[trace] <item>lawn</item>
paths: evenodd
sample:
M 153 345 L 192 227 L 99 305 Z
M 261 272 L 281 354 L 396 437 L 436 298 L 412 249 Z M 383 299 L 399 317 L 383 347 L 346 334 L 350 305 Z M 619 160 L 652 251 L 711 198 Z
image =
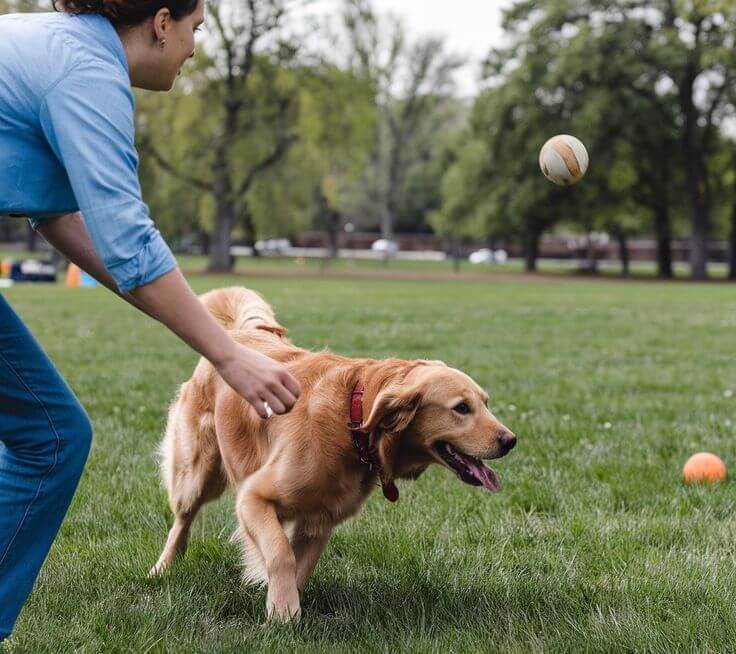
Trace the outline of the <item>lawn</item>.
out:
M 400 482 L 401 500 L 393 506 L 375 492 L 357 518 L 337 529 L 305 594 L 302 621 L 289 626 L 264 623 L 265 591 L 238 582 L 238 548 L 227 540 L 234 526 L 231 495 L 207 507 L 195 528 L 187 556 L 164 578 L 150 581 L 145 575 L 159 554 L 171 517 L 158 478 L 154 453 L 174 390 L 191 372 L 197 357 L 164 329 L 100 289 L 18 285 L 4 292 L 63 371 L 92 416 L 96 440 L 78 494 L 7 650 L 11 652 L 231 652 L 267 651 L 558 652 L 731 651 L 736 643 L 736 487 L 730 481 L 715 487 L 686 487 L 681 481 L 682 462 L 692 453 L 709 449 L 736 466 L 736 295 L 729 285 L 539 281 L 437 282 L 201 276 L 190 279 L 197 290 L 245 282 L 266 295 L 298 344 L 357 356 L 439 358 L 469 373 L 490 392 L 493 411 L 520 436 L 517 449 L 494 465 L 504 489 L 495 495 L 464 484 L 436 465 L 415 483 Z

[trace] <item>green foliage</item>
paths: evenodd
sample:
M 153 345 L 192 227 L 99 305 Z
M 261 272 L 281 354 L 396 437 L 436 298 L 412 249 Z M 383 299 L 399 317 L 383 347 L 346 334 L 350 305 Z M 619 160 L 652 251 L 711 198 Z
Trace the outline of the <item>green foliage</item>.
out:
M 0 0 L 0 15 L 10 13 L 22 12 L 26 13 L 30 12 L 49 11 L 51 10 L 51 0 Z
M 141 158 L 140 178 L 144 197 L 159 228 L 166 236 L 177 237 L 193 232 L 212 229 L 212 205 L 206 190 L 190 183 L 189 178 L 194 178 L 207 185 L 211 177 L 212 155 L 209 136 L 216 127 L 218 116 L 217 110 L 208 99 L 213 83 L 207 80 L 198 70 L 206 64 L 204 55 L 198 54 L 193 66 L 196 70 L 191 72 L 168 94 L 138 91 L 136 116 L 139 151 Z M 160 166 L 152 154 L 154 145 L 157 153 L 167 161 L 175 162 L 176 169 L 186 175 L 187 179 L 171 174 Z
M 704 224 L 706 234 L 722 239 L 729 233 L 736 188 L 730 177 L 733 146 L 725 130 L 736 108 L 736 4 L 728 0 L 652 0 L 644 4 L 635 0 L 519 0 L 504 12 L 505 45 L 487 53 L 484 91 L 469 105 L 453 96 L 452 74 L 460 63 L 437 38 L 410 39 L 403 25 L 394 18 L 378 16 L 368 0 L 344 0 L 340 35 L 321 32 L 331 51 L 307 52 L 300 36 L 280 30 L 282 17 L 298 0 L 258 0 L 252 3 L 210 3 L 209 36 L 171 94 L 138 93 L 138 119 L 142 191 L 160 228 L 169 238 L 184 239 L 212 233 L 223 207 L 212 196 L 233 200 L 234 237 L 293 236 L 312 226 L 334 232 L 347 218 L 359 227 L 425 231 L 466 239 L 520 239 L 532 245 L 547 230 L 604 231 L 623 236 L 648 235 L 660 230 L 665 236 L 686 237 Z M 571 189 L 558 189 L 542 177 L 537 164 L 538 148 L 555 133 L 574 133 L 588 146 L 592 163 L 584 182 Z M 44 0 L 0 0 L 0 12 L 49 8 Z M 225 148 L 230 192 L 217 191 L 218 154 Z M 279 142 L 289 144 L 270 166 L 258 169 Z M 259 38 L 248 51 L 253 25 Z M 231 106 L 237 105 L 237 120 L 227 118 Z
M 312 201 L 315 193 L 324 199 L 324 211 L 332 210 L 341 215 L 351 212 L 352 202 L 361 175 L 367 164 L 377 118 L 374 103 L 375 89 L 371 81 L 357 72 L 341 69 L 332 63 L 325 61 L 312 69 L 305 71 L 300 96 L 300 106 L 299 131 L 302 136 L 291 160 L 301 162 L 312 181 Z M 315 220 L 319 228 L 328 228 L 322 221 L 326 218 L 318 215 Z
M 585 232 L 602 229 L 616 234 L 645 234 L 654 230 L 652 220 L 665 206 L 676 233 L 687 234 L 683 217 L 689 214 L 691 197 L 686 196 L 688 165 L 711 156 L 718 148 L 719 128 L 733 112 L 734 31 L 734 4 L 710 2 L 651 2 L 645 12 L 627 0 L 547 0 L 543 2 L 516 2 L 504 15 L 509 46 L 491 51 L 485 64 L 489 87 L 477 100 L 472 119 L 442 183 L 443 204 L 432 220 L 439 232 L 483 238 L 543 231 L 557 225 Z M 567 192 L 554 189 L 539 175 L 535 156 L 546 139 L 559 132 L 577 135 L 589 148 L 592 164 L 585 181 Z M 688 71 L 700 76 L 698 90 L 692 90 L 695 116 L 685 133 Z

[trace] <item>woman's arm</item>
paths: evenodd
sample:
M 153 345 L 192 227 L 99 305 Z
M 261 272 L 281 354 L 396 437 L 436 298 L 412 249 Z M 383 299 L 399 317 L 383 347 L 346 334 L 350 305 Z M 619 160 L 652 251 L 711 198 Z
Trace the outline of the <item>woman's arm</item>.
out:
M 268 417 L 262 402 L 267 402 L 275 413 L 280 414 L 289 411 L 300 394 L 299 384 L 282 365 L 256 351 L 236 343 L 197 299 L 178 268 L 174 269 L 151 282 L 126 293 L 120 293 L 115 282 L 98 257 L 80 214 L 75 213 L 44 221 L 39 226 L 38 230 L 50 244 L 100 282 L 134 306 L 162 323 L 200 354 L 210 360 L 226 382 L 250 403 L 263 418 Z
M 129 293 L 120 293 L 114 280 L 97 255 L 90 237 L 80 213 L 75 212 L 39 222 L 37 230 L 44 238 L 50 244 L 67 258 L 99 282 L 137 308 L 144 312 L 143 307 L 139 306 L 133 296 Z

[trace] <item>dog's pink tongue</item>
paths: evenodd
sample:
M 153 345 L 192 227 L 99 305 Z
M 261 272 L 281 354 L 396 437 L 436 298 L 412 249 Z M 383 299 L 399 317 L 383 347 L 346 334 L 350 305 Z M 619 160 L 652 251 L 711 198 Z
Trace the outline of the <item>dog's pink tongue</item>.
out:
M 500 490 L 500 485 L 497 477 L 494 471 L 484 465 L 479 461 L 468 461 L 468 466 L 471 472 L 476 479 L 481 482 L 481 485 L 490 491 L 497 492 Z

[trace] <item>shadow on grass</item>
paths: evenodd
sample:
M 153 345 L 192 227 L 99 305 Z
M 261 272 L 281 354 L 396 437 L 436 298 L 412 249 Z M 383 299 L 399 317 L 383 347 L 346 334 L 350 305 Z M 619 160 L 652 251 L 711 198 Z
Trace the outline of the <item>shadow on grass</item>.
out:
M 264 636 L 279 634 L 296 643 L 319 645 L 336 645 L 383 638 L 398 644 L 409 635 L 426 638 L 457 637 L 461 632 L 482 633 L 498 642 L 506 641 L 512 637 L 509 625 L 520 620 L 527 627 L 544 628 L 540 617 L 553 612 L 574 613 L 577 593 L 570 587 L 566 593 L 544 592 L 528 583 L 521 583 L 510 598 L 506 580 L 486 578 L 480 570 L 477 582 L 426 576 L 418 571 L 404 570 L 392 577 L 389 570 L 376 574 L 375 566 L 367 566 L 364 572 L 352 570 L 352 579 L 336 579 L 330 576 L 338 571 L 327 571 L 312 578 L 302 598 L 302 615 L 300 621 L 285 625 L 265 620 L 266 587 L 242 584 L 239 565 L 231 561 L 200 560 L 199 564 L 191 560 L 179 569 L 175 568 L 161 579 L 145 582 L 164 594 L 179 595 L 188 606 L 178 606 L 178 619 L 184 619 L 187 611 L 193 611 L 192 619 L 207 624 L 231 625 L 243 624 L 263 630 Z

